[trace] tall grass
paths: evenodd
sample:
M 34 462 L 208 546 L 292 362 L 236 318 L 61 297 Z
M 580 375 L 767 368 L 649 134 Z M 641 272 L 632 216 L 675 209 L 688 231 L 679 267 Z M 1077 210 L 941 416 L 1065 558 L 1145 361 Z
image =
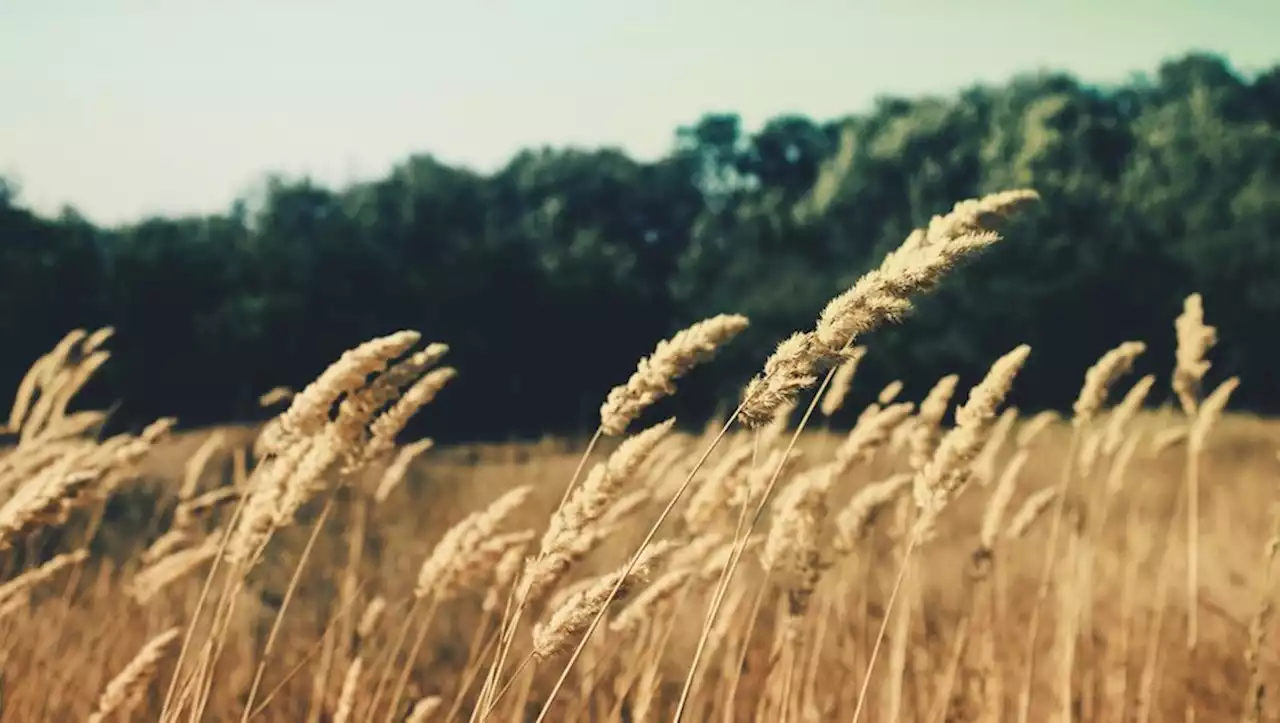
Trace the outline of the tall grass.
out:
M 103 413 L 72 410 L 77 391 L 107 362 L 110 330 L 72 332 L 34 364 L 18 388 L 7 426 L 15 441 L 0 455 L 0 720 L 297 721 L 591 720 L 794 721 L 1266 720 L 1279 709 L 1265 681 L 1280 678 L 1272 621 L 1276 424 L 1223 414 L 1238 379 L 1211 380 L 1209 358 L 1216 336 L 1196 295 L 1176 322 L 1180 344 L 1165 395 L 1145 376 L 1112 406 L 1112 391 L 1146 347 L 1133 341 L 1103 354 L 1087 371 L 1069 422 L 1044 414 L 1024 418 L 1003 402 L 1036 354 L 1024 345 L 997 359 L 949 413 L 962 383 L 952 374 L 926 390 L 891 384 L 864 410 L 844 408 L 860 359 L 876 350 L 855 344 L 871 328 L 898 320 L 957 263 L 999 240 L 994 227 L 1036 197 L 1020 190 L 966 202 L 932 221 L 821 312 L 813 329 L 783 340 L 731 415 L 690 436 L 669 420 L 627 434 L 631 425 L 748 324 L 740 315 L 714 316 L 661 343 L 602 402 L 599 428 L 583 451 L 540 445 L 450 448 L 396 440 L 458 372 L 439 365 L 448 348 L 407 330 L 352 348 L 302 391 L 273 390 L 261 403 L 285 408 L 261 428 L 177 433 L 167 418 L 131 434 L 102 437 Z

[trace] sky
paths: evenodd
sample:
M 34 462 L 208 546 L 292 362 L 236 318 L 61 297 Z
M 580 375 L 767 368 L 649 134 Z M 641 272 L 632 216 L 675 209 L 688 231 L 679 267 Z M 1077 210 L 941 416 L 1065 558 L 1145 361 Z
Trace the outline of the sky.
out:
M 676 129 L 711 111 L 739 112 L 748 130 L 779 114 L 796 112 L 824 120 L 867 109 L 876 96 L 947 93 L 978 82 L 1000 83 L 1020 72 L 1063 69 L 1089 82 L 1118 82 L 1192 49 L 1219 53 L 1246 73 L 1280 63 L 1280 3 L 1273 0 L 626 0 L 364 0 L 360 3 L 317 0 L 0 0 L 0 176 L 18 182 L 21 203 L 50 214 L 68 204 L 96 223 L 118 224 L 151 215 L 221 212 L 270 172 L 304 175 L 335 185 L 379 176 L 414 152 L 484 171 L 496 170 L 519 149 L 544 145 L 616 146 L 643 160 L 668 152 Z

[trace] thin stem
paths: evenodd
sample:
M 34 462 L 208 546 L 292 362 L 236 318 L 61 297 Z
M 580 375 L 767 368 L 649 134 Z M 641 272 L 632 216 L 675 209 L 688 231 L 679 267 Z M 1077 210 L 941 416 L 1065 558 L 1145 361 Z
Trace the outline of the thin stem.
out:
M 481 691 L 478 709 L 487 709 L 486 705 L 493 694 L 493 689 L 500 679 L 502 670 L 505 666 L 515 634 L 528 602 L 525 595 L 521 595 L 509 624 L 504 614 L 501 630 L 499 651 L 495 663 L 491 668 Z M 574 472 L 562 495 L 562 498 L 553 515 L 563 508 L 585 468 L 587 462 L 603 435 L 603 427 L 598 425 L 586 448 L 580 457 Z M 545 551 L 541 549 L 536 561 L 541 561 L 545 555 Z
M 486 657 L 490 648 L 495 648 L 500 641 L 500 630 L 495 629 L 490 633 L 485 631 L 489 626 L 489 622 L 486 618 L 481 627 L 482 634 L 476 637 L 481 643 L 478 650 L 472 650 L 464 675 L 444 720 L 453 720 L 458 713 L 465 699 L 468 690 L 482 668 L 478 665 L 472 664 L 471 660 L 479 661 Z
M 760 585 L 752 604 L 738 650 L 735 651 L 737 662 L 733 670 L 726 693 L 724 719 L 727 723 L 733 720 L 732 715 L 735 708 L 737 689 L 741 679 L 741 674 L 750 646 L 751 637 L 754 633 L 765 598 L 769 588 L 770 576 L 773 570 L 766 570 L 766 574 Z M 730 653 L 726 648 L 725 655 Z
M 810 646 L 808 661 L 803 669 L 800 693 L 803 713 L 805 709 L 812 709 L 816 714 L 818 710 L 817 699 L 817 687 L 818 671 L 821 662 L 822 642 L 826 636 L 827 629 L 835 607 L 835 595 L 829 591 L 827 595 L 822 595 L 820 590 L 817 611 L 817 617 Z
M 1187 648 L 1192 658 L 1188 663 L 1193 669 L 1195 665 L 1194 656 L 1198 642 L 1199 538 L 1199 457 L 1195 445 L 1188 445 L 1187 478 L 1187 537 L 1188 564 L 1187 571 L 1187 605 L 1188 609 Z
M 415 615 L 422 601 L 421 597 L 415 596 L 394 644 L 384 666 L 372 699 L 369 705 L 366 720 L 372 720 L 376 712 L 383 693 L 398 659 L 399 653 L 407 639 L 409 630 L 412 624 Z
M 1194 681 L 1197 668 L 1198 629 L 1199 565 L 1199 496 L 1199 463 L 1198 444 L 1187 444 L 1188 458 L 1186 468 L 1187 492 L 1187 611 L 1188 615 L 1186 637 L 1188 693 L 1192 689 L 1190 683 Z M 1185 718 L 1188 723 L 1193 723 L 1196 719 L 1195 696 L 1188 694 L 1185 702 Z
M 746 640 L 752 632 L 772 570 L 765 570 L 765 577 L 752 609 L 751 616 L 748 620 L 747 630 L 738 664 L 734 670 L 728 689 L 725 705 L 726 715 L 726 723 L 733 719 L 727 714 L 733 710 L 733 699 L 735 695 L 746 653 Z M 746 497 L 741 505 L 733 539 L 735 549 L 746 528 L 747 514 L 751 499 L 749 486 Z M 726 563 L 717 579 L 717 585 L 713 599 L 713 606 L 718 597 L 728 592 L 726 578 L 729 574 L 729 567 Z M 761 435 L 758 430 L 753 437 L 751 469 L 755 469 L 761 450 Z M 690 687 L 701 680 L 695 677 L 700 651 L 695 651 L 695 659 L 691 665 L 685 685 Z
M 224 649 L 227 635 L 241 593 L 244 589 L 247 575 L 261 560 L 271 539 L 269 533 L 258 545 L 248 561 L 238 564 L 224 589 L 217 608 L 218 611 L 226 610 L 221 619 L 216 614 L 211 627 L 211 636 L 205 647 L 198 671 L 196 697 L 191 719 L 195 721 L 201 720 L 213 688 L 216 666 Z M 332 492 L 327 499 L 332 500 Z M 305 555 L 300 564 L 305 562 Z M 295 576 L 300 572 L 295 569 Z M 326 501 L 326 512 L 329 507 Z
M 780 718 L 782 723 L 790 720 L 792 688 L 797 652 L 794 645 L 786 644 L 782 664 L 783 685 L 779 709 Z
M 1139 723 L 1145 723 L 1150 719 L 1151 709 L 1154 703 L 1154 694 L 1159 681 L 1160 645 L 1167 608 L 1169 589 L 1173 584 L 1173 556 L 1169 547 L 1159 546 L 1161 558 L 1157 574 L 1156 587 L 1155 618 L 1150 625 L 1147 649 L 1140 680 L 1138 713 L 1135 719 Z M 1179 516 L 1183 513 L 1188 498 L 1179 492 L 1176 496 L 1176 506 L 1161 539 L 1168 539 L 1173 533 Z
M 650 639 L 647 645 L 647 654 L 640 657 L 640 664 L 635 666 L 630 675 L 618 692 L 617 699 L 606 720 L 621 720 L 621 711 L 633 689 L 637 689 L 642 684 L 651 681 L 651 670 L 661 665 L 663 653 L 677 624 L 674 617 L 671 613 L 661 616 L 656 616 L 645 636 Z M 685 584 L 668 609 L 672 613 L 680 608 L 692 590 L 692 585 Z M 651 690 L 636 690 L 636 695 L 643 694 L 647 696 L 652 694 Z M 633 697 L 633 711 L 635 706 Z
M 226 631 L 236 607 L 238 597 L 244 587 L 245 577 L 259 559 L 267 541 L 265 539 L 249 558 L 236 563 L 231 569 L 215 603 L 207 637 L 203 645 L 189 684 L 184 684 L 183 693 L 176 702 L 177 710 L 184 709 L 187 692 L 194 696 L 192 714 L 187 718 L 198 721 L 203 698 L 212 685 L 213 671 L 220 653 Z
M 197 673 L 197 677 L 194 706 L 191 719 L 197 721 L 201 719 L 212 691 L 216 667 L 225 646 L 227 634 L 240 596 L 245 587 L 247 576 L 262 559 L 271 540 L 271 534 L 267 534 L 259 543 L 250 557 L 245 561 L 237 564 L 228 580 L 219 599 L 214 619 L 211 624 L 210 637 L 204 648 Z
M 906 550 L 887 604 L 879 631 L 871 651 L 852 719 L 852 723 L 857 723 L 864 707 L 875 664 L 887 630 L 888 625 L 892 617 L 894 605 L 910 565 L 911 557 L 917 545 L 919 537 L 918 533 L 913 533 Z
M 573 474 L 563 493 L 562 498 L 557 508 L 561 508 L 567 503 L 568 499 L 583 471 L 587 462 L 599 441 L 603 435 L 603 429 L 598 426 L 592 436 L 584 452 L 580 457 Z
M 724 593 L 731 581 L 751 532 L 762 518 L 765 507 L 800 436 L 812 415 L 835 372 L 834 368 L 829 370 L 812 399 L 781 457 L 778 465 L 765 488 L 744 535 L 735 545 L 733 553 L 719 584 L 710 610 L 704 620 L 702 632 L 672 723 L 679 723 L 691 692 L 691 685 L 699 662 L 706 646 L 709 635 L 724 598 Z
M 312 659 L 334 630 L 334 625 L 348 616 L 354 606 L 347 604 L 337 613 L 326 627 L 320 638 L 315 642 L 311 646 L 298 662 L 282 678 L 262 700 L 250 715 L 250 720 L 264 711 L 275 697 L 291 679 L 297 675 L 308 662 Z M 366 583 L 362 582 L 357 590 L 352 599 Z
M 216 671 L 216 667 L 225 646 L 226 636 L 234 614 L 240 594 L 245 586 L 241 578 L 232 589 L 231 593 L 227 599 L 226 610 L 217 634 L 210 642 L 212 646 L 211 654 L 205 658 L 206 662 L 197 681 L 197 697 L 194 703 L 192 720 L 198 721 L 202 719 L 206 707 L 213 688 L 213 682 Z
M 295 594 L 301 579 L 302 572 L 313 550 L 320 533 L 327 521 L 336 494 L 336 489 L 327 496 L 323 509 L 314 524 L 308 540 L 291 578 L 280 608 L 276 614 L 254 677 L 241 719 L 241 723 L 245 723 L 249 718 L 255 698 L 265 672 L 268 660 L 278 636 L 286 612 Z
M 961 619 L 949 664 L 933 708 L 927 719 L 931 723 L 943 723 L 949 709 L 954 685 L 967 642 L 971 617 L 965 613 Z
M 500 654 L 500 646 L 507 642 L 507 636 L 513 633 L 507 628 L 508 618 L 512 613 L 512 607 L 519 584 L 518 578 L 513 585 L 509 588 L 502 616 L 499 620 L 495 649 Z M 469 719 L 469 723 L 475 723 L 477 714 L 485 708 L 489 694 L 496 683 L 497 665 L 491 665 L 488 669 L 477 698 L 477 702 Z
M 246 491 L 240 498 L 228 524 L 225 529 L 217 551 L 204 582 L 191 621 L 184 634 L 184 638 L 166 694 L 158 721 L 165 721 L 181 675 L 183 663 L 202 611 L 212 587 L 212 583 L 223 558 L 224 553 L 248 498 L 250 494 Z
M 325 706 L 326 698 L 325 693 L 333 682 L 335 660 L 351 660 L 353 629 L 357 622 L 349 616 L 344 616 L 341 621 L 341 628 L 339 636 L 328 638 L 313 680 L 312 697 L 307 714 L 306 723 L 319 723 Z M 359 583 L 359 571 L 363 557 L 370 514 L 369 498 L 362 493 L 355 496 L 354 507 L 349 516 L 353 522 L 347 533 L 347 555 L 339 598 L 342 607 L 353 607 Z
M 488 716 L 494 711 L 503 696 L 519 678 L 521 674 L 534 660 L 534 656 L 531 652 L 523 660 L 513 673 L 506 683 L 493 696 L 489 705 L 481 716 L 480 721 L 487 720 Z
M 413 668 L 413 663 L 421 649 L 432 623 L 440 601 L 440 595 L 433 595 L 432 600 L 419 631 L 407 657 L 400 677 L 388 708 L 385 723 L 392 723 L 398 705 L 403 695 Z
M 1017 723 L 1027 723 L 1030 706 L 1030 698 L 1035 672 L 1035 651 L 1038 641 L 1041 617 L 1040 613 L 1052 579 L 1053 563 L 1056 557 L 1056 549 L 1065 507 L 1066 494 L 1069 488 L 1083 431 L 1083 424 L 1073 427 L 1066 460 L 1057 487 L 1053 516 L 1041 570 L 1041 578 L 1033 605 L 1029 632 L 1024 657 L 1026 672 L 1024 683 L 1019 695 Z
M 544 721 L 556 696 L 564 684 L 571 669 L 608 609 L 608 605 L 615 597 L 639 561 L 644 549 L 653 541 L 661 527 L 710 455 L 729 430 L 743 406 L 739 407 L 723 426 L 708 448 L 702 455 L 642 541 L 626 567 L 618 576 L 614 586 L 585 632 L 582 638 L 570 657 L 535 721 L 537 723 Z

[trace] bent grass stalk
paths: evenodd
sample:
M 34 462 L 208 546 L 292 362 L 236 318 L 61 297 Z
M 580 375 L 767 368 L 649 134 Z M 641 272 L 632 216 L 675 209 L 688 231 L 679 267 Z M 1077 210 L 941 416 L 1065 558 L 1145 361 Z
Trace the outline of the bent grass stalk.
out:
M 744 665 L 749 648 L 749 640 L 754 634 L 761 609 L 768 591 L 771 571 L 767 570 L 765 576 L 755 594 L 742 631 L 740 649 L 735 651 L 737 664 L 733 667 L 725 697 L 725 706 L 724 719 L 727 723 L 732 720 L 735 707 L 736 693 L 741 677 L 740 673 Z M 691 672 L 693 685 L 701 682 L 701 677 L 697 676 L 696 672 Z M 730 652 L 726 645 L 726 655 Z M 695 670 L 691 665 L 691 671 Z M 729 569 L 727 564 L 725 570 Z
M 265 673 L 267 663 L 276 641 L 286 612 L 295 594 L 301 579 L 302 572 L 314 548 L 320 533 L 328 519 L 337 489 L 336 487 L 327 497 L 321 512 L 312 526 L 312 531 L 292 575 L 280 607 L 275 616 L 264 649 L 257 666 L 241 719 L 241 723 L 249 719 L 257 693 Z
M 215 618 L 211 625 L 210 636 L 205 645 L 194 682 L 196 686 L 196 698 L 191 717 L 192 721 L 201 721 L 212 689 L 216 667 L 225 646 L 227 633 L 248 574 L 262 558 L 270 539 L 269 535 L 261 540 L 249 558 L 236 564 L 215 610 Z M 291 588 L 296 585 L 296 579 L 291 581 Z M 299 572 L 295 569 L 295 578 Z
M 378 708 L 383 694 L 398 660 L 400 652 L 408 639 L 409 631 L 422 602 L 422 597 L 414 596 L 404 621 L 400 627 L 394 643 L 382 666 L 382 672 L 374 691 L 374 695 L 368 706 L 368 718 L 372 719 Z
M 694 678 L 729 583 L 750 538 L 751 532 L 759 522 L 772 492 L 775 487 L 800 435 L 807 424 L 835 373 L 835 368 L 829 370 L 810 402 L 801 420 L 779 460 L 778 465 L 761 495 L 760 500 L 740 541 L 736 539 L 733 553 L 718 586 L 709 611 L 704 619 L 702 632 L 691 663 L 673 719 L 673 723 L 678 723 L 688 703 Z M 750 502 L 749 498 L 744 504 L 743 510 Z M 736 418 L 736 414 L 730 418 L 730 423 Z
M 466 694 L 482 668 L 468 660 L 467 669 L 448 709 L 444 720 L 454 720 L 465 700 Z M 500 630 L 495 629 L 491 632 L 485 631 L 482 638 L 477 636 L 481 643 L 478 649 L 471 651 L 471 657 L 477 661 L 481 661 L 487 656 L 488 652 L 500 642 Z M 490 623 L 486 623 L 486 629 Z
M 1045 554 L 1041 567 L 1041 576 L 1033 603 L 1031 618 L 1023 660 L 1026 671 L 1024 681 L 1019 693 L 1017 723 L 1027 723 L 1030 706 L 1031 689 L 1034 685 L 1035 667 L 1035 651 L 1038 640 L 1041 618 L 1040 614 L 1052 580 L 1053 564 L 1064 511 L 1066 494 L 1069 489 L 1083 432 L 1084 425 L 1074 426 L 1068 446 L 1066 460 L 1058 481 L 1053 503 L 1054 507 Z
M 718 347 L 735 337 L 748 323 L 746 318 L 739 315 L 720 315 L 696 323 L 667 340 L 660 341 L 652 354 L 641 359 L 634 374 L 624 383 L 611 390 L 600 410 L 600 422 L 557 509 L 564 507 L 592 449 L 603 433 L 620 434 L 642 411 L 660 398 L 674 393 L 673 380 L 682 376 L 694 366 L 714 354 Z M 521 597 L 489 683 L 496 684 L 527 601 Z M 601 615 L 615 596 L 646 546 L 647 540 L 623 573 L 613 591 L 606 600 Z M 580 653 L 580 647 L 572 656 L 570 667 Z M 723 435 L 723 431 L 711 445 L 711 450 Z M 672 505 L 688 485 L 687 480 Z M 593 632 L 598 619 L 590 628 L 587 637 Z M 732 423 L 731 417 L 725 427 Z
M 493 693 L 493 687 L 497 685 L 504 667 L 528 601 L 523 595 L 519 595 L 515 610 L 508 622 L 505 613 L 500 628 L 498 651 L 495 663 L 491 666 L 481 690 L 476 710 L 488 710 L 492 704 L 490 700 Z M 564 507 L 583 472 L 587 462 L 604 433 L 603 424 L 597 426 L 586 448 L 578 461 L 574 472 L 564 491 L 554 514 Z M 538 560 L 545 556 L 546 550 L 539 550 Z
M 694 478 L 731 427 L 745 403 L 744 401 L 727 421 L 691 470 L 641 542 L 637 551 L 630 559 L 619 575 L 617 581 L 575 648 L 537 717 L 534 723 L 543 723 L 556 697 L 563 686 L 574 664 L 580 656 L 587 642 L 606 613 L 610 604 L 641 558 L 644 551 L 653 541 L 661 527 L 691 483 Z
M 421 649 L 433 621 L 441 599 L 440 594 L 433 594 L 432 598 L 413 644 L 410 649 L 395 690 L 388 706 L 385 723 L 390 723 L 394 720 L 397 707 L 404 694 L 413 667 L 413 663 Z M 372 716 L 374 712 L 371 708 L 370 715 Z
M 212 689 L 216 667 L 225 646 L 227 633 L 248 574 L 260 561 L 271 539 L 271 533 L 259 540 L 248 558 L 235 563 L 215 610 L 215 616 L 211 624 L 210 633 L 202 652 L 200 662 L 193 680 L 196 698 L 191 717 L 191 721 L 201 721 Z M 290 587 L 294 588 L 299 571 L 296 569 Z M 273 625 L 273 634 L 278 623 L 279 618 Z M 332 501 L 332 492 L 327 499 Z M 228 525 L 229 532 L 235 529 Z M 241 498 L 247 500 L 248 493 Z M 326 502 L 326 514 L 329 507 Z M 247 712 L 251 706 L 246 706 Z
M 168 721 L 167 715 L 177 689 L 184 661 L 197 625 L 211 589 L 213 581 L 226 552 L 227 547 L 246 504 L 249 496 L 246 494 L 241 496 L 223 533 L 217 554 L 214 558 L 204 582 L 189 624 L 186 629 L 173 674 L 170 681 L 158 720 L 162 722 Z
M 263 698 L 256 708 L 251 712 L 249 718 L 253 719 L 263 712 L 289 681 L 297 675 L 319 652 L 321 648 L 330 638 L 335 629 L 334 625 L 350 616 L 350 612 L 355 609 L 353 605 L 344 605 L 337 614 L 332 617 L 319 638 L 310 646 L 300 659 Z M 356 592 L 361 591 L 366 583 L 361 583 Z M 390 613 L 390 606 L 387 607 L 386 613 Z
M 495 684 L 495 666 L 491 665 L 486 672 L 486 676 L 469 719 L 469 723 L 475 723 L 481 711 L 486 711 L 489 696 L 487 694 L 491 685 Z M 507 632 L 505 625 L 512 612 L 517 592 L 518 584 L 512 584 L 508 590 L 502 618 L 499 621 L 498 635 L 496 640 L 495 651 L 499 650 L 500 646 L 504 643 Z M 515 582 L 519 583 L 518 576 Z
M 867 668 L 860 686 L 857 701 L 851 723 L 857 723 L 865 706 L 867 695 L 875 664 L 889 624 L 892 619 L 892 611 L 910 566 L 911 557 L 918 543 L 921 528 L 915 527 L 903 555 L 903 561 L 899 568 L 890 596 L 886 604 L 884 615 L 868 659 Z
M 731 720 L 728 716 L 733 707 L 733 700 L 739 680 L 741 668 L 746 655 L 747 649 L 744 641 L 738 666 L 734 669 L 726 702 L 726 721 Z M 740 510 L 733 540 L 734 551 L 745 527 L 747 518 L 747 510 L 751 501 L 751 491 L 749 487 Z M 763 599 L 765 587 L 763 583 L 761 589 L 755 599 L 750 615 L 746 635 L 752 633 Z M 754 436 L 751 465 L 753 469 L 760 457 L 760 445 L 761 435 L 758 431 Z M 721 585 L 727 586 L 726 577 L 729 571 L 729 566 L 727 561 L 718 575 L 716 593 L 720 593 Z M 696 662 L 691 664 L 690 677 L 696 674 Z M 780 457 L 782 464 L 786 464 L 787 454 Z M 695 650 L 695 657 L 699 653 Z

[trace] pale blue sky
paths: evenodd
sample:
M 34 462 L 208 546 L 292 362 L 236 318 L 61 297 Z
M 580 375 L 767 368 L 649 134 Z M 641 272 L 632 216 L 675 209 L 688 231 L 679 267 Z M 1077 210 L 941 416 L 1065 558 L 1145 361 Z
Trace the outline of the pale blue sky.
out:
M 740 111 L 749 129 L 781 112 L 801 112 L 823 120 L 866 108 L 878 93 L 947 92 L 977 81 L 999 82 L 1022 70 L 1065 69 L 1089 81 L 1115 82 L 1192 48 L 1219 52 L 1244 71 L 1280 63 L 1280 3 L 1275 0 L 842 0 L 473 0 L 366 0 L 360 3 L 305 0 L 6 0 L 0 3 L 0 174 L 18 180 L 26 203 L 49 212 L 68 202 L 95 221 L 115 224 L 148 214 L 220 211 L 267 172 L 308 173 L 328 184 L 373 177 L 414 151 L 484 170 L 497 168 L 519 148 L 544 144 L 617 145 L 643 159 L 668 151 L 674 128 L 712 110 Z

